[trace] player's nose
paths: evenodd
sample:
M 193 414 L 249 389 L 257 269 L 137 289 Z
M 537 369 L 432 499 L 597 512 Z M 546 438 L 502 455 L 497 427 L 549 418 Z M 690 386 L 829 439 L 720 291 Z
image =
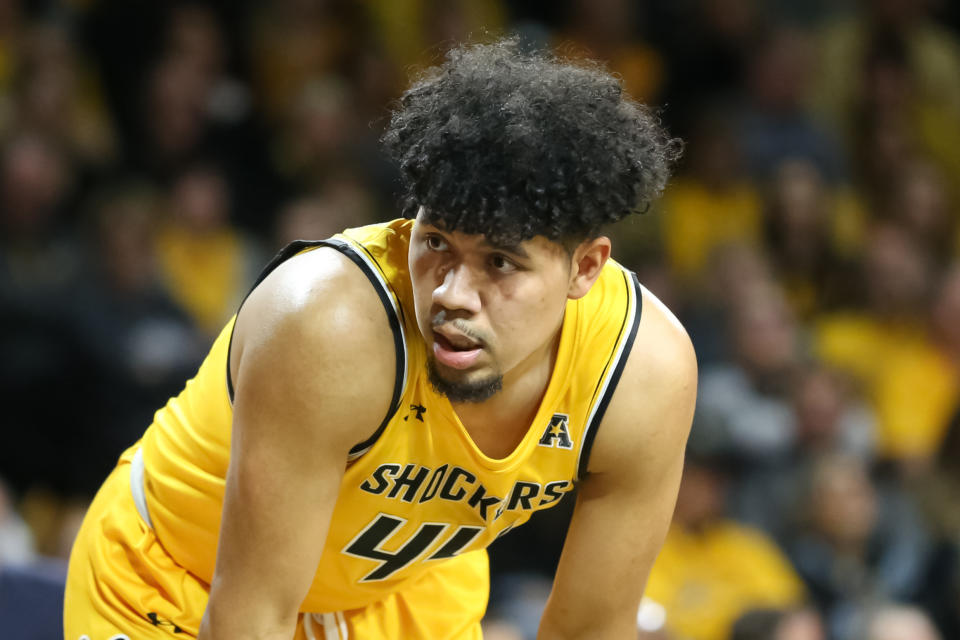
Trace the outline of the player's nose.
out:
M 452 266 L 441 273 L 439 285 L 433 290 L 433 302 L 438 306 L 448 310 L 462 310 L 472 313 L 479 313 L 481 306 L 480 294 L 473 275 L 468 267 L 462 264 Z

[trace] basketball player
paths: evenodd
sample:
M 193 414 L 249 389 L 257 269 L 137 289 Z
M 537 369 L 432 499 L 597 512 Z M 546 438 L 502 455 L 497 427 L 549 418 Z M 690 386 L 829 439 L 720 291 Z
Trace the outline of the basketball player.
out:
M 599 70 L 573 67 L 503 42 L 458 50 L 406 92 L 384 138 L 405 176 L 407 219 L 347 231 L 327 241 L 293 244 L 274 259 L 183 392 L 160 410 L 141 440 L 127 451 L 92 503 L 71 557 L 65 608 L 66 640 L 150 639 L 478 638 L 489 591 L 486 547 L 539 510 L 553 507 L 578 484 L 578 502 L 540 631 L 543 638 L 635 638 L 638 603 L 673 510 L 695 395 L 695 358 L 688 338 L 673 316 L 626 270 L 610 259 L 611 243 L 599 228 L 650 202 L 663 188 L 675 148 L 647 111 L 623 97 L 617 81 Z

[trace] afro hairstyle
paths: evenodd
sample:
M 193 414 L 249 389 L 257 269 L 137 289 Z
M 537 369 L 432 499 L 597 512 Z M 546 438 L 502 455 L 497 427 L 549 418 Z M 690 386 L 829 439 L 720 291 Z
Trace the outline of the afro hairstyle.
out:
M 445 230 L 484 235 L 491 243 L 508 247 L 539 235 L 568 247 L 599 234 L 601 228 L 647 206 L 661 194 L 682 144 L 668 136 L 653 113 L 624 94 L 619 80 L 595 64 L 570 63 L 543 52 L 525 52 L 515 38 L 488 44 L 464 46 L 450 51 L 442 65 L 428 69 L 402 96 L 383 137 L 384 146 L 401 171 L 403 216 L 414 218 L 423 207 L 426 222 Z

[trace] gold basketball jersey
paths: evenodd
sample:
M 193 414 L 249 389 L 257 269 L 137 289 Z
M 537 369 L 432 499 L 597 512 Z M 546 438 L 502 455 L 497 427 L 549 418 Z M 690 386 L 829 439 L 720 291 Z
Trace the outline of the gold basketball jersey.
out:
M 585 473 L 592 443 L 636 335 L 641 309 L 641 289 L 633 274 L 611 260 L 587 295 L 567 303 L 555 366 L 539 410 L 520 444 L 505 459 L 491 459 L 477 448 L 446 398 L 431 388 L 426 375 L 426 347 L 415 322 L 407 256 L 412 220 L 396 221 L 349 230 L 322 242 L 294 243 L 273 260 L 261 279 L 280 262 L 300 252 L 326 246 L 344 254 L 364 272 L 383 301 L 395 337 L 397 372 L 391 411 L 374 434 L 351 451 L 319 567 L 301 611 L 328 612 L 364 607 L 387 596 L 441 563 L 486 546 L 529 518 L 534 511 L 555 506 Z M 158 413 L 141 441 L 144 508 L 157 537 L 177 562 L 208 583 L 212 578 L 230 446 L 232 413 L 228 361 L 233 321 L 220 334 L 195 378 Z

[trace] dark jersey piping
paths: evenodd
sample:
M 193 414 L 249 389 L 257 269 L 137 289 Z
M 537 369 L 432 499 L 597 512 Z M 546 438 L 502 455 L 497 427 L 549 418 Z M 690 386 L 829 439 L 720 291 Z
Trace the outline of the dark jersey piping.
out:
M 625 280 L 629 277 L 630 282 L 624 282 L 628 288 L 632 282 L 636 298 L 633 321 L 614 368 L 610 375 L 607 387 L 597 402 L 595 411 L 585 431 L 578 464 L 577 480 L 582 481 L 586 476 L 591 449 L 598 430 L 610 401 L 615 391 L 632 348 L 637 333 L 642 311 L 642 291 L 635 273 L 624 270 Z M 597 386 L 602 385 L 604 377 L 602 374 Z M 625 318 L 625 324 L 630 320 Z
M 290 243 L 278 252 L 263 269 L 239 305 L 237 313 L 239 312 L 246 300 L 255 288 L 278 266 L 294 255 L 305 249 L 319 245 L 323 241 L 308 241 L 298 240 Z M 226 371 L 226 377 L 229 399 L 232 405 L 234 398 L 234 389 L 230 369 L 230 365 L 232 349 L 233 331 L 236 329 L 234 324 L 228 344 Z
M 367 451 L 380 437 L 392 418 L 399 408 L 404 388 L 407 367 L 406 356 L 406 348 L 401 321 L 391 302 L 390 294 L 385 288 L 388 284 L 380 282 L 370 266 L 357 252 L 353 246 L 346 242 L 335 238 L 318 243 L 336 249 L 356 264 L 363 272 L 371 283 L 378 294 L 386 312 L 394 338 L 395 354 L 395 381 L 392 399 L 387 413 L 377 430 L 366 440 L 352 447 L 348 455 L 349 460 L 355 459 Z
M 358 266 L 373 286 L 385 309 L 394 339 L 396 358 L 395 383 L 391 403 L 386 416 L 372 436 L 351 448 L 348 457 L 354 460 L 371 447 L 382 434 L 390 420 L 398 409 L 402 395 L 407 364 L 406 359 L 406 352 L 401 322 L 391 302 L 389 294 L 365 260 L 359 255 L 354 247 L 339 239 L 332 238 L 328 240 L 312 241 L 294 241 L 282 249 L 265 267 L 241 303 L 240 308 L 254 289 L 280 264 L 305 249 L 320 246 L 330 247 L 340 252 Z M 234 391 L 230 369 L 230 358 L 233 337 L 232 332 L 228 346 L 226 378 L 230 402 L 233 403 Z
M 366 254 L 370 262 L 377 263 L 377 261 L 365 245 L 359 244 L 355 247 L 346 243 L 342 243 L 347 247 L 355 251 L 358 248 Z M 400 327 L 405 326 L 406 321 L 404 313 L 403 307 L 397 304 L 395 309 L 399 316 Z M 330 238 L 330 242 L 343 242 L 334 238 Z M 401 337 L 403 336 L 403 332 L 401 330 Z

